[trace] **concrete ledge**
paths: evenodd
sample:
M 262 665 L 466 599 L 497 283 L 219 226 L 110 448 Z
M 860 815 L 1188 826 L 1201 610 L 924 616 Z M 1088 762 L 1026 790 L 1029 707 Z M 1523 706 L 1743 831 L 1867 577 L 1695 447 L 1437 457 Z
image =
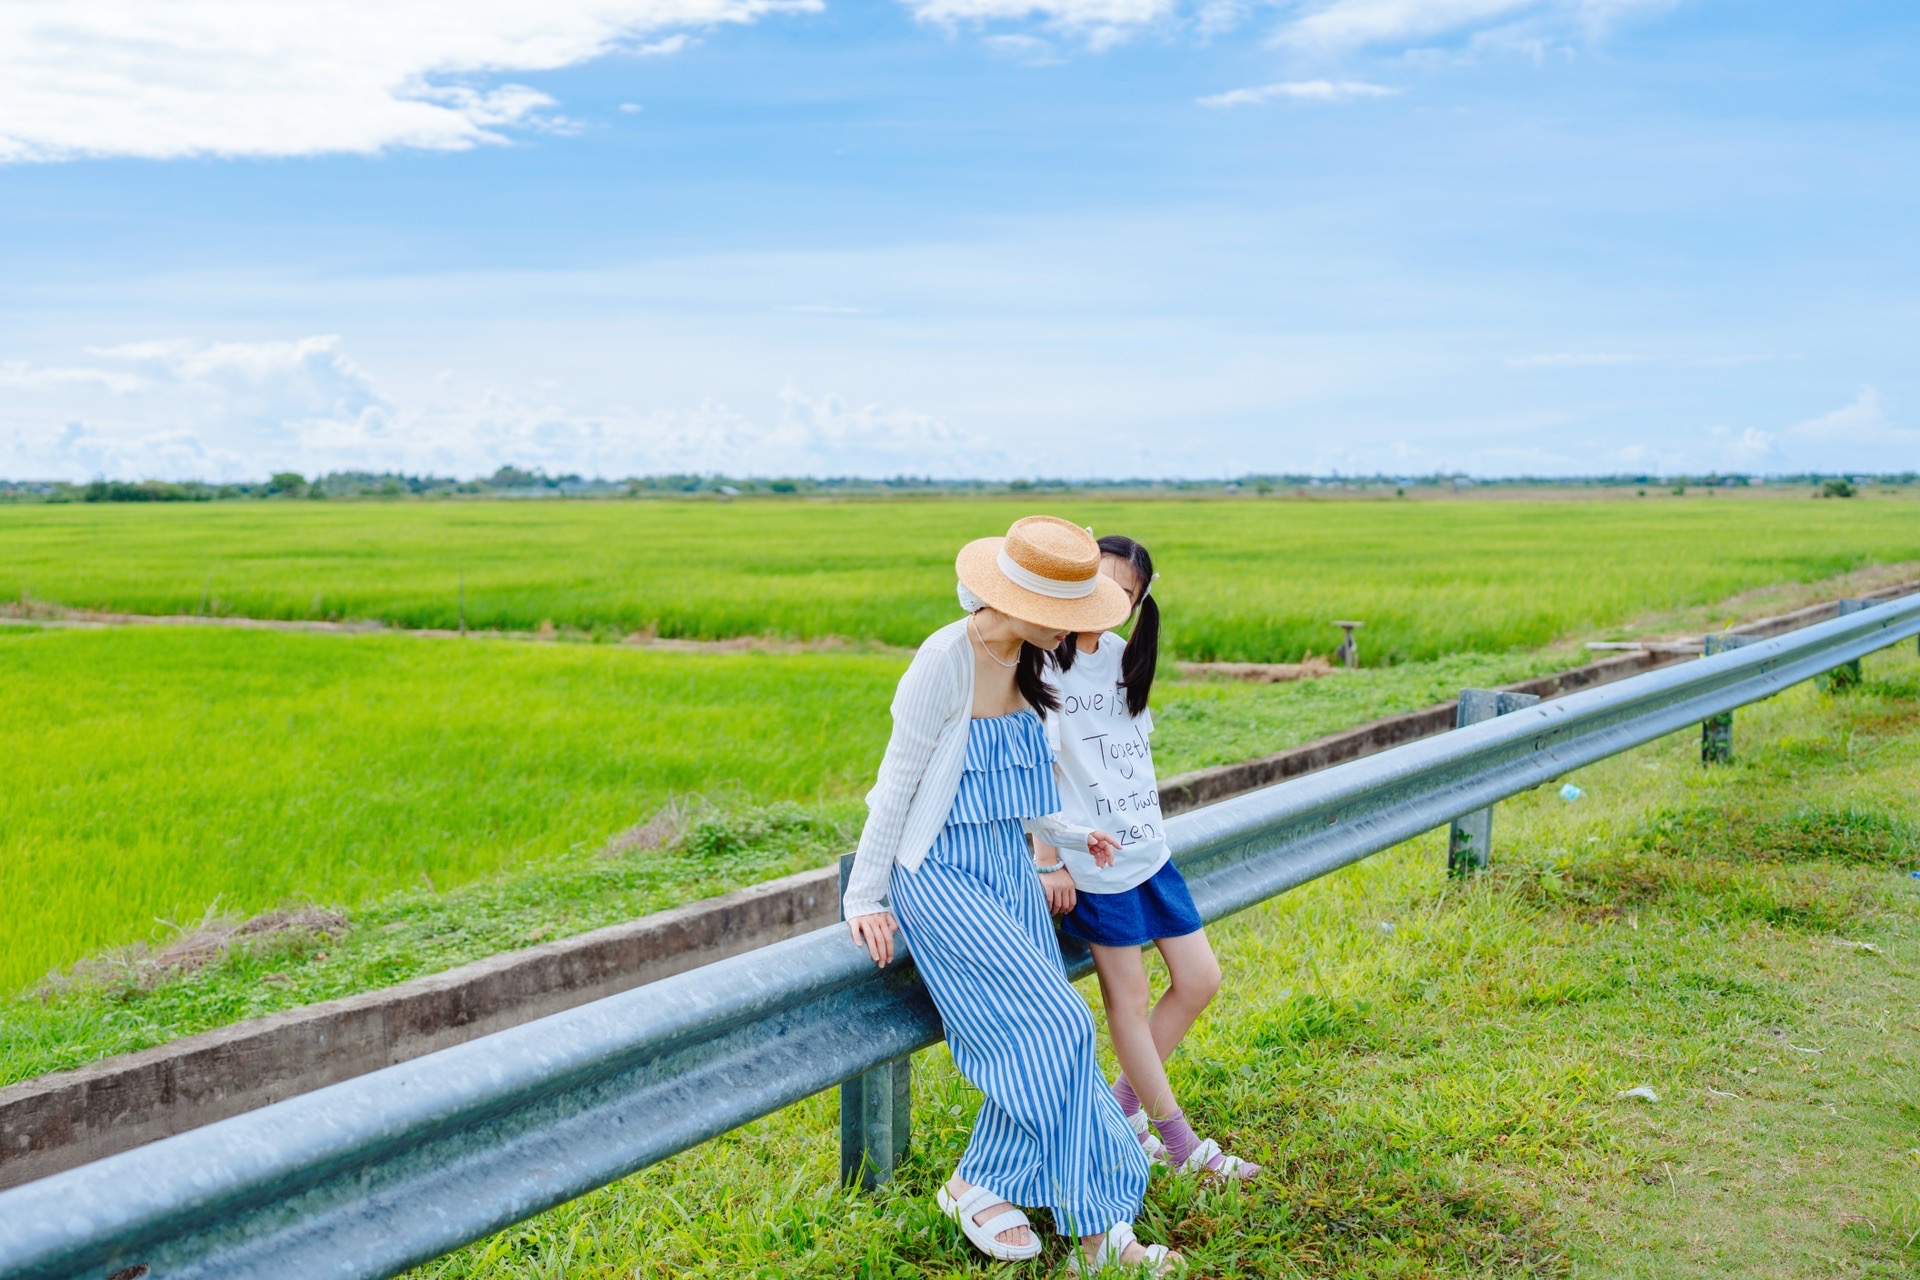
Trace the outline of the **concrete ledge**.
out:
M 1177 775 L 1162 783 L 1160 794 L 1163 810 L 1171 815 L 1453 729 L 1456 703 L 1455 699 L 1422 709 L 1389 717 L 1311 741 L 1276 754 Z M 1545 698 L 1618 680 L 1679 659 L 1675 655 L 1633 653 L 1534 679 L 1500 687 L 1507 690 L 1535 694 Z
M 1171 815 L 1449 730 L 1454 727 L 1456 699 L 1372 722 L 1271 755 L 1177 775 L 1164 781 L 1160 791 L 1163 810 Z M 1534 694 L 1546 699 L 1619 680 L 1680 661 L 1693 660 L 1694 654 L 1668 649 L 1647 649 L 1623 654 L 1542 677 L 1499 686 L 1502 690 Z M 1837 601 L 1827 601 L 1780 615 L 1763 618 L 1728 629 L 1734 634 L 1768 638 L 1840 616 Z M 1920 582 L 1907 582 L 1863 593 L 1859 599 L 1888 600 L 1920 591 Z
M 69 1071 L 53 1073 L 0 1090 L 0 1188 L 8 1187 L 613 994 L 819 927 L 837 917 L 837 870 L 828 868 L 801 873 L 599 930 L 493 957 L 391 987 L 234 1024 Z
M 0 1089 L 0 1188 L 12 1186 L 831 924 L 838 918 L 838 868 L 807 871 L 607 928 L 501 955 L 390 987 L 232 1025 Z M 1179 775 L 1161 785 L 1163 810 L 1178 813 L 1453 728 L 1455 703 L 1450 701 L 1337 733 L 1270 756 Z M 1690 656 L 1641 650 L 1503 688 L 1548 698 L 1625 678 Z M 1769 637 L 1839 616 L 1837 602 L 1828 602 L 1731 629 L 1738 634 Z M 1861 598 L 1888 599 L 1920 590 L 1920 581 L 1869 592 Z

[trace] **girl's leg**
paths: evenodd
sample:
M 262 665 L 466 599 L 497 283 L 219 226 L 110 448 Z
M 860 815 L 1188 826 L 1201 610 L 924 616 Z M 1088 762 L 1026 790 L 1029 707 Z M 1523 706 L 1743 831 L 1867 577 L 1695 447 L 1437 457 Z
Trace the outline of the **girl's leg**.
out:
M 1140 947 L 1114 947 L 1090 944 L 1115 1055 L 1122 1069 L 1122 1075 L 1151 1117 L 1171 1115 L 1178 1109 L 1163 1066 L 1172 1046 L 1161 1049 L 1151 1027 L 1151 993 Z
M 1139 948 L 1091 947 L 1108 1014 L 1110 1033 L 1124 1072 L 1114 1088 L 1134 1093 L 1157 1131 L 1174 1166 L 1182 1166 L 1202 1143 L 1178 1106 L 1163 1065 L 1220 988 L 1220 969 L 1202 930 L 1182 937 L 1158 940 L 1158 946 L 1169 969 L 1170 986 L 1148 1013 L 1149 988 Z M 1216 1143 L 1214 1156 L 1206 1159 L 1206 1168 L 1244 1178 L 1258 1174 L 1260 1167 L 1219 1152 Z
M 1221 984 L 1221 971 L 1203 929 L 1184 936 L 1158 940 L 1156 945 L 1169 971 L 1170 986 L 1154 1006 L 1150 1019 L 1152 1036 L 1162 1062 L 1169 1057 L 1217 993 Z
M 1178 1110 L 1163 1065 L 1216 994 L 1221 980 L 1220 969 L 1202 930 L 1182 937 L 1160 940 L 1157 945 L 1169 970 L 1170 986 L 1149 1012 L 1150 990 L 1140 948 L 1090 945 L 1108 1016 L 1109 1027 L 1125 1081 L 1151 1116 L 1168 1116 Z

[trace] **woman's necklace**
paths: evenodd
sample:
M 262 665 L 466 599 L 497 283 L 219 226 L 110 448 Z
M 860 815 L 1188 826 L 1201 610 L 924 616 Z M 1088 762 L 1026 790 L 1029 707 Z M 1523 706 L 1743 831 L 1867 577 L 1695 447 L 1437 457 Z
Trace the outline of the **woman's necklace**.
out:
M 992 650 L 979 631 L 973 615 L 969 615 L 968 624 L 971 633 L 987 656 L 999 665 L 1005 668 L 1014 668 L 1018 666 L 1018 656 L 1012 661 L 1006 661 L 999 658 Z

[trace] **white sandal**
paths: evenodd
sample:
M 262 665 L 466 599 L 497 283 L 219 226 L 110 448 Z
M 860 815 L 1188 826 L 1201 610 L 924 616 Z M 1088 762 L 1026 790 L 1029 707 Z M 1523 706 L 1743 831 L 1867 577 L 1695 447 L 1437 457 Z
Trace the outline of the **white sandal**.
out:
M 1151 1131 L 1151 1123 L 1146 1111 L 1143 1109 L 1127 1117 L 1132 1129 L 1151 1165 L 1169 1165 L 1165 1144 Z
M 1012 1206 L 983 1223 L 975 1223 L 975 1215 L 994 1204 L 1004 1202 L 1005 1198 L 982 1187 L 974 1186 L 955 1200 L 943 1185 L 937 1192 L 936 1202 L 943 1213 L 958 1223 L 968 1240 L 989 1257 L 1002 1261 L 1023 1261 L 1037 1256 L 1042 1250 L 1042 1243 L 1024 1213 Z M 1013 1245 L 997 1239 L 1000 1234 L 1019 1227 L 1027 1227 L 1031 1238 L 1026 1245 Z
M 1210 1138 L 1201 1141 L 1181 1165 L 1178 1171 L 1184 1174 L 1199 1174 L 1208 1178 L 1247 1180 L 1257 1175 L 1263 1167 L 1233 1155 L 1224 1153 L 1216 1141 Z M 1216 1158 L 1221 1158 L 1221 1165 L 1212 1168 L 1211 1162 Z
M 1097 1276 L 1110 1267 L 1119 1267 L 1134 1273 L 1143 1271 L 1155 1277 L 1172 1276 L 1186 1269 L 1185 1258 L 1170 1257 L 1171 1252 L 1167 1245 L 1142 1245 L 1146 1256 L 1142 1261 L 1128 1263 L 1123 1260 L 1124 1251 L 1139 1242 L 1130 1223 L 1118 1223 L 1108 1230 L 1102 1244 L 1092 1259 L 1088 1258 L 1084 1248 L 1076 1241 L 1067 1259 L 1067 1269 L 1076 1276 Z

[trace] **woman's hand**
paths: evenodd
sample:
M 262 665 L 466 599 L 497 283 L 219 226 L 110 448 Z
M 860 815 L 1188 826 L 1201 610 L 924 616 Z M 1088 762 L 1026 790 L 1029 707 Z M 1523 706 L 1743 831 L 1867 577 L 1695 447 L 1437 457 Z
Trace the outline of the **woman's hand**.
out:
M 1064 866 L 1059 870 L 1041 875 L 1040 880 L 1052 915 L 1064 915 L 1073 909 L 1077 900 L 1077 889 L 1070 872 Z
M 856 945 L 864 946 L 878 966 L 884 967 L 891 962 L 894 952 L 893 936 L 898 927 L 894 915 L 886 910 L 850 918 L 847 923 Z
M 1092 831 L 1088 837 L 1088 850 L 1096 865 L 1101 868 L 1111 867 L 1116 854 L 1121 848 L 1120 842 L 1113 836 L 1103 831 Z

